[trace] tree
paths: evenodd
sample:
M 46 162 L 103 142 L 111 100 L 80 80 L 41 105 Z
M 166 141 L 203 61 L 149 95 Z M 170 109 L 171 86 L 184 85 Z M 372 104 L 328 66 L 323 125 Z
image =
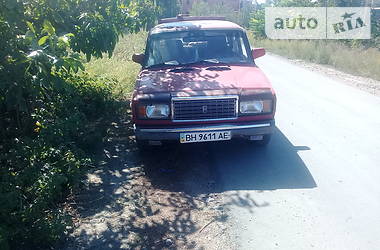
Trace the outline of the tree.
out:
M 88 150 L 92 138 L 102 138 L 88 132 L 106 111 L 111 99 L 111 85 L 79 73 L 84 70 L 82 54 L 89 60 L 93 57 L 111 56 L 119 38 L 123 33 L 137 31 L 153 24 L 156 19 L 157 8 L 151 0 L 0 0 L 0 168 L 0 249 L 46 247 L 59 238 L 66 229 L 64 214 L 56 205 L 78 182 L 84 166 L 89 163 Z
M 175 17 L 179 12 L 179 5 L 177 0 L 157 0 L 156 3 L 159 9 L 159 13 L 158 18 L 162 18 Z
M 249 25 L 249 29 L 253 32 L 255 38 L 260 38 L 258 39 L 265 38 L 266 38 L 265 27 L 265 13 L 263 9 L 261 9 L 252 13 Z
M 204 1 L 197 1 L 194 2 L 190 11 L 190 14 L 194 16 L 220 16 L 224 17 L 228 20 L 239 24 L 245 27 L 247 27 L 249 23 L 249 19 L 250 13 L 254 8 L 253 3 L 245 2 L 241 2 L 240 11 L 231 11 L 231 7 L 222 3 L 208 3 Z
M 44 95 L 48 87 L 55 83 L 53 78 L 60 72 L 66 74 L 77 71 L 83 67 L 79 52 L 84 54 L 89 61 L 92 56 L 101 57 L 106 53 L 111 56 L 120 35 L 126 32 L 133 32 L 150 25 L 154 24 L 156 10 L 152 1 L 144 0 L 63 0 L 0 0 L 0 31 L 2 35 L 0 41 L 1 48 L 0 55 L 0 75 L 2 99 L 1 113 L 15 114 L 16 128 L 22 126 L 22 116 L 30 114 L 39 99 L 33 94 Z

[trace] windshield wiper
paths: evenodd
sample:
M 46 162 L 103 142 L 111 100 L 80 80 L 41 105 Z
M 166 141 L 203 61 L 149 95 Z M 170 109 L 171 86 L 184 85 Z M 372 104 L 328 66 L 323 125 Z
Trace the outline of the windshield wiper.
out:
M 215 59 L 203 59 L 205 60 L 194 61 L 196 62 L 182 63 L 177 63 L 179 62 L 175 60 L 166 62 L 153 65 L 145 68 L 152 68 L 166 66 L 189 66 L 197 64 L 220 64 L 229 67 L 229 65 L 228 64 L 224 62 L 220 62 L 219 60 Z
M 170 72 L 178 72 L 176 73 L 183 72 L 187 72 L 196 70 L 196 68 L 192 67 L 188 67 L 184 66 L 186 67 L 177 67 L 173 69 L 170 70 Z
M 205 59 L 200 61 L 201 63 L 204 62 L 218 64 L 220 64 L 220 61 L 216 59 Z
M 152 65 L 145 68 L 152 68 L 166 66 L 179 66 L 180 64 L 176 61 L 170 61 L 162 63 Z

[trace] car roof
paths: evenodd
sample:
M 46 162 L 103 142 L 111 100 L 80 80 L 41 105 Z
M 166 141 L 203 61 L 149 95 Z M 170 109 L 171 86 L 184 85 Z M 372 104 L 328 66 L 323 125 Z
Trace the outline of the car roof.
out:
M 151 29 L 150 34 L 157 34 L 161 33 L 181 31 L 198 30 L 244 30 L 242 27 L 235 23 L 229 21 L 221 20 L 191 20 L 187 21 L 169 22 L 160 24 Z

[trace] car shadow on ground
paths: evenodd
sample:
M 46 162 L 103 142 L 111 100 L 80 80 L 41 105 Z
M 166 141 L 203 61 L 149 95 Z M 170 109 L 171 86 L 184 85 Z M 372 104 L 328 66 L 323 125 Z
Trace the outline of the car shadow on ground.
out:
M 259 147 L 245 146 L 238 142 L 233 142 L 226 145 L 217 144 L 210 148 L 212 152 L 217 180 L 221 192 L 235 190 L 265 190 L 288 189 L 293 189 L 316 188 L 316 183 L 310 172 L 298 153 L 305 150 L 311 150 L 306 146 L 296 146 L 292 144 L 280 130 L 276 128 L 272 137 L 270 144 L 265 147 Z
M 276 128 L 272 137 L 270 144 L 265 147 L 259 147 L 240 140 L 228 142 L 182 145 L 174 145 L 144 154 L 141 159 L 144 163 L 147 175 L 150 179 L 152 184 L 158 188 L 165 189 L 177 192 L 184 192 L 193 195 L 197 195 L 209 192 L 210 184 L 213 184 L 213 192 L 221 192 L 235 190 L 267 190 L 312 188 L 316 187 L 316 183 L 304 162 L 297 152 L 311 149 L 306 146 L 294 146 L 278 128 Z M 208 176 L 207 183 L 200 183 L 198 187 L 188 187 L 185 185 L 174 185 L 175 182 L 179 181 L 185 184 L 190 181 L 192 177 L 199 179 L 205 174 Z
M 121 248 L 154 249 L 200 248 L 204 246 L 212 247 L 209 239 L 214 239 L 220 243 L 222 239 L 227 237 L 225 223 L 228 219 L 228 208 L 235 206 L 244 208 L 253 213 L 258 209 L 270 204 L 256 202 L 252 194 L 240 190 L 264 190 L 314 188 L 316 184 L 311 174 L 298 154 L 299 150 L 309 150 L 308 146 L 294 146 L 279 129 L 276 129 L 271 142 L 266 148 L 259 148 L 239 141 L 182 145 L 177 144 L 165 146 L 141 153 L 136 149 L 130 123 L 113 123 L 104 151 L 104 157 L 89 175 L 85 189 L 77 194 L 74 204 L 78 219 L 75 230 L 66 244 L 65 249 L 117 249 Z M 222 193 L 229 199 L 219 200 Z

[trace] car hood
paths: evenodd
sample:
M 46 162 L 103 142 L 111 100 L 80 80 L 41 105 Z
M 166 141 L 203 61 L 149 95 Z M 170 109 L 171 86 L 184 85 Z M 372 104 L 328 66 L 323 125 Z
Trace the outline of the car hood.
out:
M 135 90 L 141 94 L 147 94 L 161 92 L 193 92 L 215 90 L 221 90 L 232 89 L 236 90 L 266 88 L 271 88 L 271 84 L 262 71 L 256 66 L 207 66 L 203 67 L 181 67 L 161 69 L 144 69 L 139 75 L 136 84 Z

